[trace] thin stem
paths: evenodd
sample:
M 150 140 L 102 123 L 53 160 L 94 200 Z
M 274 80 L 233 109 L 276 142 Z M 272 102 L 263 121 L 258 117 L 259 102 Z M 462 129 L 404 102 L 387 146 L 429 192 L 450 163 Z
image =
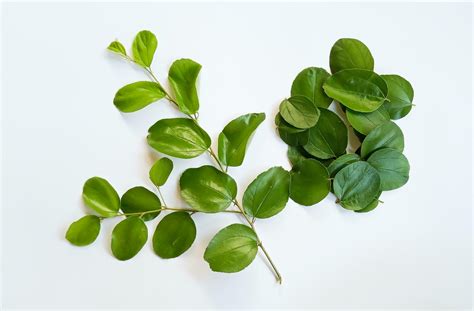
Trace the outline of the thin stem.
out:
M 157 187 L 158 192 L 164 206 L 167 206 L 166 201 L 165 203 L 164 196 L 163 197 L 162 193 L 160 189 L 160 187 L 157 186 L 156 189 Z
M 102 220 L 108 218 L 113 218 L 125 216 L 132 216 L 136 215 L 140 216 L 148 214 L 155 213 L 162 211 L 180 211 L 194 213 L 196 213 L 203 212 L 198 210 L 190 208 L 176 208 L 165 206 L 163 205 L 160 209 L 141 212 L 125 213 L 119 213 L 115 215 L 107 217 L 104 216 L 98 217 Z M 229 213 L 241 214 L 241 211 L 233 210 L 225 210 L 220 212 Z
M 226 171 L 223 167 L 221 163 L 216 155 L 213 150 L 211 146 L 208 150 L 208 151 L 211 156 L 215 161 L 219 167 L 221 171 L 226 172 Z
M 262 250 L 268 260 L 276 275 L 277 281 L 280 285 L 282 282 L 282 278 L 279 272 L 265 248 L 261 242 L 260 242 L 259 246 Z

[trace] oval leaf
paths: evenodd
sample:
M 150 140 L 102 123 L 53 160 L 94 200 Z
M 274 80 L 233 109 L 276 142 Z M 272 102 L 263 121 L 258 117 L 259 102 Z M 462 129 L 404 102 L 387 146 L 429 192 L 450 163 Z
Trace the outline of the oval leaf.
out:
M 110 45 L 106 48 L 109 50 L 124 57 L 128 56 L 127 55 L 125 48 L 119 41 L 114 41 L 110 43 Z
M 373 201 L 366 207 L 360 210 L 357 210 L 353 212 L 360 213 L 365 213 L 369 212 L 373 210 L 377 207 L 379 203 L 379 199 L 378 198 Z
M 383 191 L 396 189 L 404 185 L 408 180 L 410 167 L 407 158 L 398 150 L 388 148 L 384 148 L 374 152 L 368 159 L 367 162 L 375 168 L 380 175 L 381 183 L 381 189 Z
M 138 32 L 135 38 L 132 45 L 132 49 L 134 61 L 140 65 L 144 67 L 150 67 L 157 47 L 157 40 L 155 36 L 152 32 L 145 30 Z
M 337 41 L 333 46 L 330 53 L 330 67 L 333 74 L 346 69 L 359 69 L 374 70 L 374 60 L 372 56 L 370 51 L 366 45 L 360 41 L 356 39 L 348 38 L 342 38 Z
M 305 129 L 309 128 L 315 125 L 317 122 L 320 114 L 318 109 L 307 97 L 301 96 L 295 96 L 287 99 L 283 100 L 279 107 L 279 111 L 282 118 L 291 125 L 298 128 Z
M 311 100 L 314 105 L 324 108 L 328 108 L 332 101 L 332 99 L 326 95 L 322 87 L 326 80 L 330 75 L 325 69 L 321 68 L 314 67 L 310 67 L 305 69 L 299 73 L 295 79 L 292 84 L 291 91 L 291 96 L 298 96 L 296 95 L 304 96 Z
M 361 156 L 364 160 L 372 153 L 382 148 L 391 148 L 403 152 L 404 146 L 404 136 L 400 128 L 393 122 L 387 122 L 380 125 L 371 131 L 367 136 L 362 143 L 361 148 Z
M 255 233 L 250 227 L 240 224 L 233 224 L 221 230 L 213 237 L 205 251 L 204 258 L 209 264 L 211 270 L 218 272 L 224 272 L 228 273 L 239 272 L 248 266 L 254 259 L 258 250 L 258 239 Z
M 414 91 L 411 85 L 407 80 L 400 76 L 396 75 L 380 75 L 385 81 L 388 87 L 388 93 L 387 97 L 390 102 L 386 101 L 384 105 L 387 109 L 391 119 L 398 119 L 402 118 L 408 114 L 411 110 L 413 105 Z
M 275 125 L 276 123 L 278 133 L 281 139 L 287 144 L 291 146 L 298 146 L 306 144 L 308 140 L 309 136 L 309 131 L 306 129 L 301 129 L 294 127 L 288 123 L 281 117 L 280 113 L 278 113 L 275 118 Z
M 286 206 L 289 196 L 290 173 L 280 167 L 273 167 L 257 176 L 255 180 L 250 183 L 243 196 L 243 206 L 246 213 L 247 214 L 255 218 L 266 218 L 271 217 L 279 213 Z
M 308 158 L 305 156 L 306 152 L 300 147 L 289 146 L 287 151 L 287 155 L 290 162 L 292 166 L 297 165 L 299 162 L 304 160 Z
M 211 140 L 208 134 L 191 119 L 181 118 L 175 118 L 171 119 L 162 119 L 155 123 L 149 130 L 149 134 L 147 137 L 148 144 L 156 150 L 168 155 L 180 158 L 193 158 L 199 156 L 209 148 L 211 144 Z
M 194 241 L 196 236 L 196 226 L 190 215 L 186 212 L 174 212 L 164 217 L 159 223 L 153 236 L 153 249 L 158 256 L 166 259 L 178 257 L 189 249 Z
M 329 193 L 331 186 L 328 172 L 325 166 L 318 161 L 313 159 L 305 159 L 296 164 L 291 171 L 290 194 L 290 198 L 296 203 L 307 206 L 313 205 L 324 199 Z
M 114 104 L 120 111 L 125 112 L 134 112 L 139 110 L 158 100 L 163 98 L 167 95 L 163 90 L 160 85 L 154 82 L 144 81 L 139 81 L 125 86 L 118 90 L 114 98 Z
M 342 169 L 348 165 L 355 162 L 360 161 L 360 156 L 357 154 L 353 153 L 349 153 L 341 156 L 334 160 L 328 167 L 328 171 L 330 175 L 331 178 L 335 178 L 333 177 Z
M 135 215 L 124 220 L 117 224 L 113 230 L 112 235 L 111 247 L 113 255 L 120 260 L 127 260 L 132 258 L 142 249 L 148 238 L 148 231 L 144 221 Z
M 365 113 L 353 111 L 349 109 L 346 110 L 346 115 L 349 122 L 355 130 L 364 135 L 368 135 L 370 131 L 379 125 L 388 121 L 390 121 L 390 116 L 387 110 L 384 105 L 383 105 L 373 112 Z
M 196 81 L 202 66 L 190 59 L 181 59 L 175 61 L 171 66 L 169 72 L 169 79 L 170 85 L 174 92 L 176 102 L 180 111 L 186 114 L 195 114 L 199 109 L 199 101 L 196 86 Z
M 161 203 L 158 197 L 154 193 L 143 187 L 140 186 L 129 189 L 122 197 L 121 200 L 121 210 L 125 213 L 131 213 L 135 214 L 140 217 L 145 221 L 151 220 L 157 217 L 161 210 Z M 156 213 L 149 213 L 156 210 Z M 146 213 L 142 215 L 138 213 Z
M 387 85 L 381 77 L 372 71 L 356 69 L 348 69 L 346 70 L 340 71 L 328 78 L 323 87 L 327 95 L 341 103 L 343 105 L 352 110 L 362 112 L 372 112 L 379 108 L 384 102 L 387 96 Z
M 149 177 L 153 184 L 158 187 L 163 186 L 166 182 L 173 169 L 173 162 L 169 159 L 165 157 L 156 161 L 154 165 L 152 167 L 149 172 Z
M 188 169 L 183 173 L 180 179 L 180 187 L 181 195 L 186 202 L 193 208 L 202 212 L 213 213 L 223 211 L 232 203 L 236 196 L 237 190 L 237 185 L 233 178 L 225 173 L 218 170 L 212 166 L 200 166 L 202 167 Z
M 99 234 L 101 225 L 99 217 L 92 215 L 87 215 L 72 223 L 68 229 L 66 233 L 66 239 L 74 245 L 79 246 L 85 246 L 90 244 L 94 242 Z
M 218 157 L 223 164 L 229 166 L 240 166 L 243 162 L 245 156 L 247 145 L 252 135 L 257 128 L 265 119 L 265 113 L 253 113 L 241 116 L 233 120 L 227 124 L 219 135 L 218 142 Z
M 98 177 L 93 177 L 88 179 L 84 185 L 83 190 L 82 196 L 85 203 L 88 207 L 92 209 L 100 215 L 106 217 L 108 217 L 116 215 L 120 207 L 120 198 L 115 190 L 108 181 L 102 178 Z

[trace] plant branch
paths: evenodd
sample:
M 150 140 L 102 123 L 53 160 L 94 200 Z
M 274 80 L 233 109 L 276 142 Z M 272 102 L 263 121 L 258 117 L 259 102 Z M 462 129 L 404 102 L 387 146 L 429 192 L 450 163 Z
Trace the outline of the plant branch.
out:
M 205 213 L 203 212 L 195 209 L 189 208 L 176 208 L 165 206 L 163 205 L 160 209 L 147 211 L 143 212 L 123 213 L 119 213 L 115 215 L 107 217 L 103 216 L 99 217 L 101 220 L 109 218 L 113 218 L 125 216 L 142 216 L 148 214 L 155 213 L 163 211 L 180 211 L 194 213 Z M 220 212 L 229 213 L 241 214 L 241 211 L 235 210 L 225 210 Z

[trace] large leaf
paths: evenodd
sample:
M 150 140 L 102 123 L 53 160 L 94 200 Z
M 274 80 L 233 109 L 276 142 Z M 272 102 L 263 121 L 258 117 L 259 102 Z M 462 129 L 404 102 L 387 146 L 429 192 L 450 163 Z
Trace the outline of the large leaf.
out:
M 343 207 L 350 210 L 360 210 L 365 208 L 375 200 L 380 194 L 380 178 L 378 173 L 369 163 L 362 161 L 358 161 L 347 166 L 340 170 L 335 176 L 333 184 L 334 193 Z
M 255 233 L 250 227 L 240 224 L 233 224 L 221 230 L 213 237 L 205 251 L 204 258 L 209 264 L 211 270 L 218 272 L 224 272 L 228 273 L 239 272 L 248 266 L 254 259 L 258 250 L 258 239 Z
M 273 167 L 257 176 L 255 180 L 250 183 L 243 196 L 243 206 L 246 213 L 251 216 L 257 218 L 266 218 L 271 217 L 279 213 L 286 206 L 289 196 L 290 173 L 280 167 Z
M 345 154 L 339 157 L 332 162 L 328 167 L 328 171 L 331 178 L 335 178 L 333 177 L 342 169 L 348 165 L 355 162 L 360 161 L 360 157 L 358 154 L 352 153 L 348 153 L 350 154 Z
M 318 161 L 313 159 L 305 159 L 294 165 L 291 172 L 290 193 L 290 197 L 293 201 L 302 205 L 309 206 L 317 203 L 324 199 L 329 193 L 331 186 L 328 172 L 325 166 Z
M 182 175 L 180 179 L 180 187 L 181 195 L 188 204 L 195 209 L 203 212 L 212 213 L 223 211 L 232 203 L 236 196 L 237 190 L 237 185 L 233 178 L 225 173 L 218 170 L 215 167 L 206 165 L 196 168 L 187 169 Z
M 132 213 L 137 215 L 135 216 L 139 216 L 145 221 L 152 220 L 158 216 L 161 210 L 161 203 L 158 197 L 154 193 L 143 187 L 139 186 L 130 189 L 124 193 L 121 199 L 121 210 L 125 213 Z M 149 213 L 156 210 L 156 213 Z M 136 213 L 146 213 L 142 215 Z
M 124 57 L 128 56 L 127 55 L 125 48 L 119 41 L 112 41 L 107 48 L 109 50 Z
M 174 212 L 164 217 L 159 223 L 153 236 L 153 249 L 158 256 L 165 259 L 178 257 L 190 248 L 196 237 L 196 227 L 194 222 L 187 212 Z
M 158 100 L 163 98 L 167 95 L 163 90 L 160 85 L 154 82 L 144 81 L 139 81 L 125 86 L 118 90 L 114 98 L 114 104 L 120 111 L 125 112 L 134 112 L 139 110 Z
M 195 114 L 199 109 L 199 101 L 196 86 L 196 81 L 202 66 L 190 59 L 179 59 L 172 64 L 169 71 L 169 81 L 175 95 L 175 99 L 179 109 L 186 114 Z
M 150 67 L 157 47 L 157 40 L 154 34 L 147 30 L 143 30 L 138 33 L 135 38 L 132 45 L 133 58 L 136 63 L 144 67 Z
M 376 110 L 372 112 L 366 113 L 353 111 L 349 109 L 346 110 L 346 115 L 349 122 L 353 127 L 356 130 L 361 134 L 366 135 L 373 129 L 379 125 L 388 121 L 390 121 L 390 116 L 384 104 Z
M 343 121 L 333 112 L 324 108 L 320 108 L 320 116 L 317 124 L 313 127 L 309 129 L 309 135 L 308 142 L 302 147 L 310 154 L 321 159 L 327 159 L 334 158 L 345 153 L 346 151 L 348 140 L 348 136 L 347 129 Z
M 328 108 L 332 101 L 332 99 L 326 95 L 322 87 L 326 80 L 330 75 L 325 69 L 321 68 L 313 67 L 309 67 L 300 72 L 295 79 L 292 84 L 291 91 L 291 96 L 304 96 L 311 100 L 315 106 L 324 108 Z
M 333 74 L 346 69 L 359 69 L 374 70 L 374 60 L 372 56 L 370 51 L 366 45 L 360 41 L 356 39 L 348 38 L 342 38 L 337 41 L 333 46 L 330 53 L 330 67 Z
M 149 177 L 153 184 L 158 187 L 163 186 L 166 182 L 173 169 L 173 162 L 169 159 L 165 157 L 156 161 L 154 165 L 152 167 L 149 172 Z
M 387 148 L 376 150 L 366 161 L 375 168 L 380 175 L 381 183 L 381 189 L 383 191 L 396 189 L 404 185 L 408 181 L 410 166 L 406 157 L 398 150 Z
M 297 128 L 305 129 L 309 128 L 313 126 L 317 123 L 320 113 L 318 108 L 311 102 L 311 100 L 304 96 L 293 96 L 289 98 L 282 101 L 279 107 L 279 111 L 282 118 L 291 125 Z
M 377 110 L 387 98 L 387 85 L 381 77 L 372 71 L 357 69 L 349 69 L 340 71 L 328 78 L 323 86 L 325 91 L 328 96 L 336 100 L 351 110 L 362 112 L 371 112 Z
M 391 148 L 403 152 L 404 146 L 404 136 L 400 128 L 393 122 L 387 122 L 380 125 L 371 131 L 367 136 L 362 143 L 361 148 L 361 158 L 366 159 L 372 153 L 379 149 L 384 148 Z
M 227 124 L 219 135 L 218 142 L 218 157 L 223 164 L 229 166 L 240 166 L 243 162 L 245 156 L 247 145 L 252 135 L 257 128 L 265 119 L 265 113 L 251 113 L 238 117 Z
M 309 131 L 306 129 L 301 129 L 294 127 L 288 123 L 281 117 L 280 113 L 278 113 L 275 118 L 275 125 L 277 126 L 277 130 L 280 137 L 285 143 L 291 146 L 297 146 L 307 144 L 309 136 Z
M 111 247 L 113 255 L 120 260 L 127 260 L 132 258 L 142 249 L 148 238 L 148 231 L 146 226 L 142 219 L 133 215 L 117 224 L 113 230 L 112 235 Z
M 199 156 L 209 148 L 211 144 L 211 140 L 208 134 L 198 125 L 192 119 L 182 118 L 174 118 L 172 119 L 162 119 L 155 123 L 149 130 L 149 135 L 147 136 L 148 144 L 156 150 L 168 155 L 180 158 L 193 158 Z
M 99 217 L 92 215 L 87 215 L 72 223 L 68 229 L 66 233 L 66 239 L 74 245 L 79 246 L 85 246 L 90 244 L 94 242 L 99 234 L 101 225 Z
M 93 177 L 88 179 L 84 185 L 83 190 L 82 196 L 84 201 L 86 205 L 102 216 L 107 217 L 116 215 L 120 207 L 120 198 L 115 190 L 108 181 L 102 178 L 98 177 Z
M 384 105 L 387 109 L 391 119 L 399 119 L 405 116 L 409 113 L 412 108 L 412 103 L 414 95 L 414 91 L 411 85 L 407 80 L 400 76 L 396 75 L 380 75 L 385 81 L 388 87 L 388 93 L 387 97 L 389 100 Z

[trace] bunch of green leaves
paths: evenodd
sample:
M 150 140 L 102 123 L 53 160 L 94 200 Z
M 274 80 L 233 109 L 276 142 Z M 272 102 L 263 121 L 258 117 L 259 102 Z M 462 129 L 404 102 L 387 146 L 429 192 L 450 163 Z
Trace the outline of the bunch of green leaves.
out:
M 330 54 L 330 64 L 331 74 L 322 68 L 312 67 L 302 70 L 293 81 L 291 88 L 291 96 L 281 102 L 275 122 L 280 137 L 288 146 L 288 156 L 292 166 L 290 174 L 290 198 L 297 203 L 308 206 L 318 203 L 332 191 L 337 198 L 336 202 L 346 209 L 358 212 L 368 212 L 377 207 L 382 192 L 399 188 L 408 181 L 410 168 L 407 158 L 403 155 L 404 137 L 400 128 L 392 121 L 406 116 L 411 111 L 414 93 L 411 84 L 399 75 L 379 75 L 374 72 L 374 60 L 368 47 L 358 40 L 346 38 L 337 41 L 332 48 Z M 348 138 L 351 134 L 359 139 L 360 147 L 356 150 L 348 150 Z M 333 102 L 340 105 L 339 114 L 328 109 Z

